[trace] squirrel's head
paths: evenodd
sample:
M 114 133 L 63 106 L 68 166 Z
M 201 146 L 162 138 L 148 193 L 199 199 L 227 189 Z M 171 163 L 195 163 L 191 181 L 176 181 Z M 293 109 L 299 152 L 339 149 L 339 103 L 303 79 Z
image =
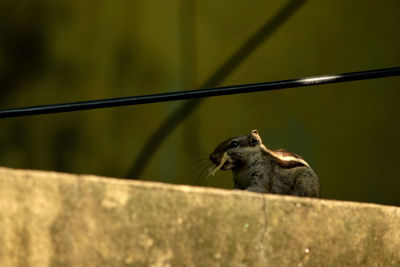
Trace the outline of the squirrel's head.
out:
M 215 148 L 214 152 L 210 155 L 210 159 L 214 164 L 218 166 L 217 168 L 223 170 L 229 170 L 238 167 L 242 162 L 240 161 L 246 157 L 239 157 L 243 154 L 251 153 L 258 150 L 262 144 L 262 141 L 259 135 L 257 130 L 252 130 L 248 135 L 244 135 L 231 138 L 223 142 Z

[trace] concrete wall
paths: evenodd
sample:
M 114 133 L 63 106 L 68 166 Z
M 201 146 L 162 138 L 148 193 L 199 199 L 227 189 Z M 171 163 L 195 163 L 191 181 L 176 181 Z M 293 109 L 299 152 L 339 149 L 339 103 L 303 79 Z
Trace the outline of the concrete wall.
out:
M 0 168 L 0 266 L 243 266 L 400 266 L 400 208 L 368 204 L 278 196 L 234 191 L 134 181 L 128 181 L 90 176 L 82 176 L 49 172 L 18 170 Z

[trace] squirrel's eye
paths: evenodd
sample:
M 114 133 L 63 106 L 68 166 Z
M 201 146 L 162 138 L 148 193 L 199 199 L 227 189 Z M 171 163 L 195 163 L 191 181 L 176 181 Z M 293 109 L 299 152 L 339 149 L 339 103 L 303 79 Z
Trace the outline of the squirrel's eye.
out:
M 236 141 L 232 141 L 229 146 L 230 148 L 234 148 L 238 146 L 240 144 Z

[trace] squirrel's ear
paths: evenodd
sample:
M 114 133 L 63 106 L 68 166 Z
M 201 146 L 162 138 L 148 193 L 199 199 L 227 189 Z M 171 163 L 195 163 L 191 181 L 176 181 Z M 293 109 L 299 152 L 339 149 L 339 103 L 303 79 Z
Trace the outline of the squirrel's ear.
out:
M 258 135 L 259 136 L 258 130 L 253 130 L 250 132 L 254 135 Z
M 252 146 L 256 146 L 257 145 L 262 144 L 262 141 L 257 130 L 252 130 L 250 136 L 250 142 Z

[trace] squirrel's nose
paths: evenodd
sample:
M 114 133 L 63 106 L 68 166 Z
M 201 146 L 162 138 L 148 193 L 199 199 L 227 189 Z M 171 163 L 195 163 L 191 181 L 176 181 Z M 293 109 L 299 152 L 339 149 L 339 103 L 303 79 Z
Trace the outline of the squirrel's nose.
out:
M 214 164 L 218 165 L 218 159 L 216 155 L 212 154 L 211 154 L 209 158 L 210 158 L 210 162 L 211 160 Z

